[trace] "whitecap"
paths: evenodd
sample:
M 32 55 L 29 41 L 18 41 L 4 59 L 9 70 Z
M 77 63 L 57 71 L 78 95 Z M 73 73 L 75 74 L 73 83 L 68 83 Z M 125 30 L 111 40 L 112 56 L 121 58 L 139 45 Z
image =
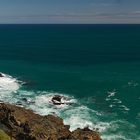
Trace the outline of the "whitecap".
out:
M 130 81 L 129 83 L 128 81 L 128 86 L 130 86 L 134 87 L 139 86 L 139 83 L 133 82 L 135 81 Z
M 54 105 L 58 108 L 62 108 L 66 107 L 70 104 L 72 103 L 76 103 L 77 102 L 76 98 L 75 100 L 74 97 L 62 94 L 58 93 L 50 93 L 46 92 L 46 94 L 36 96 L 35 99 L 36 104 L 44 105 L 49 104 L 53 105 L 52 100 L 52 98 L 56 95 L 58 95 L 62 97 L 61 102 L 63 104 L 59 105 Z
M 123 105 L 118 106 L 122 108 L 126 111 L 129 111 L 130 109 L 124 105 Z
M 132 128 L 133 126 L 122 121 L 123 122 L 107 120 L 107 121 L 100 120 L 104 114 L 102 114 L 95 110 L 91 109 L 88 107 L 80 104 L 75 97 L 68 95 L 59 93 L 43 91 L 34 91 L 18 90 L 21 86 L 18 81 L 17 79 L 7 75 L 4 75 L 4 77 L 0 77 L 0 86 L 3 88 L 0 88 L 0 92 L 2 93 L 0 96 L 0 100 L 5 101 L 12 103 L 14 103 L 21 102 L 22 106 L 31 109 L 37 113 L 41 115 L 54 114 L 59 116 L 63 118 L 64 119 L 64 123 L 70 125 L 70 130 L 72 131 L 78 128 L 83 128 L 87 126 L 91 129 L 99 129 L 99 133 L 101 131 L 102 139 L 107 140 L 125 140 L 125 134 L 123 135 L 119 134 L 121 127 L 125 125 L 125 127 Z M 62 102 L 66 104 L 58 105 L 54 105 L 51 100 L 54 95 L 59 95 L 63 97 Z M 115 91 L 111 92 L 108 92 L 108 97 L 105 99 L 108 100 L 114 101 L 117 103 L 121 103 L 119 99 L 115 98 L 115 99 L 111 97 L 114 97 L 116 93 Z M 130 109 L 123 105 L 120 107 L 127 111 Z M 116 135 L 112 135 L 111 131 L 116 132 Z M 18 92 L 15 94 L 11 94 L 13 92 Z M 9 94 L 3 94 L 7 92 L 7 90 Z M 26 100 L 22 100 L 25 96 Z M 113 103 L 111 107 L 115 107 Z M 106 135 L 108 131 L 110 134 Z
M 6 93 L 12 92 L 16 92 L 20 87 L 20 85 L 17 79 L 12 77 L 12 76 L 5 74 L 1 73 L 2 75 L 2 77 L 0 77 L 0 92 L 4 92 L 2 93 L 8 92 Z
M 104 140 L 128 140 L 125 136 L 119 135 L 111 134 L 109 135 L 103 135 L 102 138 Z M 128 139 L 131 140 L 133 139 Z
M 39 91 L 36 93 L 33 94 L 37 96 L 32 97 L 31 101 L 30 99 L 31 104 L 28 105 L 28 109 L 29 108 L 42 115 L 54 114 L 59 115 L 60 115 L 61 112 L 65 110 L 70 108 L 72 104 L 76 104 L 77 102 L 77 101 L 73 96 L 69 96 L 64 94 L 49 92 L 43 92 Z M 52 101 L 52 98 L 56 95 L 58 95 L 62 97 L 62 101 L 61 102 L 65 104 L 58 105 L 54 105 Z
M 108 98 L 111 97 L 115 96 L 116 92 L 114 91 L 110 92 L 108 92 L 109 96 L 108 94 Z
M 108 101 L 112 100 L 109 98 L 104 99 L 107 101 Z
M 93 128 L 93 123 L 87 119 L 80 117 L 82 116 L 76 115 L 72 115 L 68 118 L 65 118 L 64 121 L 65 124 L 70 125 L 70 131 L 72 131 L 78 128 L 85 128 L 86 127 Z
M 78 128 L 83 128 L 88 126 L 88 127 L 92 129 L 93 128 L 93 124 L 90 113 L 90 109 L 89 109 L 85 106 L 77 106 L 79 107 L 75 107 L 71 109 L 65 111 L 64 114 L 65 112 L 64 119 L 65 117 L 64 122 L 64 123 L 71 126 L 70 129 L 72 131 Z M 94 112 L 95 114 L 97 113 L 95 112 Z
M 106 129 L 110 127 L 110 123 L 106 122 L 102 122 L 98 121 L 95 125 L 94 123 L 93 126 L 95 129 L 96 131 L 98 129 L 100 133 L 102 133 L 106 131 Z
M 116 103 L 121 104 L 122 102 L 122 101 L 116 98 L 112 100 L 116 101 L 113 103 Z
M 116 106 L 112 104 L 108 106 L 112 108 Z
M 17 93 L 19 89 L 22 85 L 22 83 L 15 78 L 11 76 L 6 74 L 0 73 L 1 74 L 0 81 L 0 100 L 3 102 L 7 102 L 11 103 L 16 101 L 14 100 L 18 100 L 17 99 L 12 97 L 15 96 L 13 95 Z M 13 92 L 14 94 L 12 94 Z

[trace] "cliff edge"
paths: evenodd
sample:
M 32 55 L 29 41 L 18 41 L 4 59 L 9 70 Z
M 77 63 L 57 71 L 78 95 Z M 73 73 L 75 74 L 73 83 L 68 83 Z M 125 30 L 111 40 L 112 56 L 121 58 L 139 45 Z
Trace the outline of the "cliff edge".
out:
M 55 116 L 49 115 L 45 116 L 41 116 L 37 114 L 36 114 L 32 111 L 24 108 L 8 104 L 2 103 L 0 103 L 0 128 L 4 134 L 6 134 L 9 136 L 5 136 L 8 140 L 10 136 L 10 139 L 13 140 L 101 140 L 99 133 L 95 131 L 93 131 L 87 128 L 81 129 L 80 128 L 72 132 L 69 131 L 70 126 L 68 125 L 64 125 L 63 120 L 60 118 Z

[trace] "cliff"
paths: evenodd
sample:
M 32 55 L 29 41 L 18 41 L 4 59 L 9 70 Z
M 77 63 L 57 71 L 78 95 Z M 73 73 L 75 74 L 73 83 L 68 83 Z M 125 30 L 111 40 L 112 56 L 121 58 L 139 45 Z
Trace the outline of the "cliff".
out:
M 82 129 L 78 129 L 72 132 L 69 131 L 70 126 L 68 125 L 64 125 L 63 120 L 60 118 L 55 116 L 49 115 L 45 116 L 41 116 L 37 114 L 36 115 L 33 111 L 25 109 L 21 107 L 18 107 L 13 105 L 1 103 L 0 106 L 0 140 L 47 140 L 101 140 L 101 139 L 98 132 L 93 131 L 87 128 Z

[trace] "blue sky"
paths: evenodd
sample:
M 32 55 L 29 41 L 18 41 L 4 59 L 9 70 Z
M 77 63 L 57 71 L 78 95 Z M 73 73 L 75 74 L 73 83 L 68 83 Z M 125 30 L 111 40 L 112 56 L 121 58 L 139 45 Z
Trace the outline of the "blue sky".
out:
M 0 0 L 0 23 L 140 23 L 140 0 Z

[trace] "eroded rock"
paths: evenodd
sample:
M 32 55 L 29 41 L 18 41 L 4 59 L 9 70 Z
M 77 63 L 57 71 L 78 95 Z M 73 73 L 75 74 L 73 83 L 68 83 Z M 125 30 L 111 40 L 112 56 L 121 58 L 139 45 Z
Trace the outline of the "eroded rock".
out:
M 83 129 L 78 129 L 72 132 L 69 131 L 70 126 L 68 125 L 64 125 L 63 120 L 60 118 L 52 115 L 42 116 L 39 115 L 34 113 L 33 111 L 25 109 L 21 107 L 19 107 L 12 105 L 1 103 L 0 105 L 0 129 L 2 129 L 11 137 L 15 140 L 100 140 L 100 137 L 98 133 L 87 128 Z M 2 126 L 4 127 L 1 128 L 1 125 Z
M 72 132 L 72 135 L 78 140 L 101 140 L 101 139 L 98 133 L 89 129 L 87 126 L 86 128 L 82 129 L 78 129 Z

